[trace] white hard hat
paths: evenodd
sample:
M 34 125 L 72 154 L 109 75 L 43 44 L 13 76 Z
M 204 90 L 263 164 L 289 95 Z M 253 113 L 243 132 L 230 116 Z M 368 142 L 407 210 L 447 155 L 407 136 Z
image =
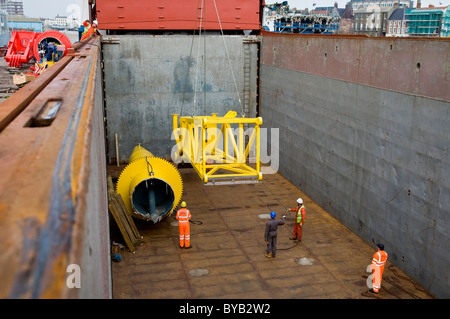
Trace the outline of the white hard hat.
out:
M 297 203 L 302 204 L 303 202 L 304 201 L 300 198 L 298 198 L 297 201 Z
M 94 20 L 93 23 L 94 24 L 98 25 L 98 21 L 96 20 Z

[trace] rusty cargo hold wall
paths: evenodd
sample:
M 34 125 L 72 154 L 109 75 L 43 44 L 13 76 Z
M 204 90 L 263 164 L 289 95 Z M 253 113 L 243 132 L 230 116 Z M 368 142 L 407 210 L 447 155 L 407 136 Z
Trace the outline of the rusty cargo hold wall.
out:
M 2 244 L 2 253 L 0 257 L 0 298 L 111 298 L 108 211 L 107 198 L 105 144 L 101 81 L 100 40 L 93 38 L 85 45 L 76 47 L 72 54 L 63 58 L 46 72 L 29 83 L 0 105 L 0 161 L 0 240 Z
M 450 115 L 450 41 L 446 39 L 396 38 L 382 38 L 347 36 L 315 36 L 281 35 L 262 32 L 260 75 L 261 114 L 267 127 L 280 127 L 280 173 L 368 243 L 383 242 L 392 262 L 438 297 L 449 298 L 450 256 L 448 252 L 450 233 L 450 164 L 449 155 L 450 135 L 449 131 Z M 347 243 L 334 243 L 336 249 L 351 250 Z
M 202 1 L 194 0 L 173 1 L 163 0 L 149 0 L 145 1 L 137 0 L 96 0 L 96 11 L 100 29 L 109 30 L 158 30 L 162 31 L 179 30 L 192 30 L 202 28 L 209 30 L 259 30 L 261 27 L 261 0 L 206 0 Z M 200 10 L 203 1 L 204 14 L 200 14 Z M 217 14 L 219 12 L 220 22 L 218 21 Z

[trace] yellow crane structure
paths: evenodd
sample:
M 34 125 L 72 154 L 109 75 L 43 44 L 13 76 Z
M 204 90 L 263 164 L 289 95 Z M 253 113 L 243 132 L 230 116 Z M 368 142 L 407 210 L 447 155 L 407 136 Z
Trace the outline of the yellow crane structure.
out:
M 236 183 L 258 182 L 262 180 L 262 174 L 260 170 L 260 127 L 262 123 L 262 118 L 238 118 L 235 111 L 230 111 L 224 116 L 219 118 L 215 112 L 208 116 L 194 116 L 180 117 L 178 127 L 178 114 L 173 114 L 173 137 L 177 143 L 172 152 L 172 159 L 176 162 L 190 163 L 205 184 Z
M 215 1 L 214 5 L 222 37 L 224 41 L 224 46 L 234 84 L 241 109 L 242 117 L 238 118 L 236 111 L 229 111 L 222 117 L 217 116 L 217 113 L 213 113 L 209 116 L 195 116 L 196 94 L 198 90 L 194 89 L 194 111 L 192 116 L 179 116 L 183 114 L 184 93 L 180 114 L 172 114 L 173 120 L 173 130 L 172 137 L 176 140 L 176 145 L 172 150 L 172 160 L 176 163 L 190 163 L 205 184 L 241 183 L 258 182 L 262 180 L 262 174 L 260 168 L 260 127 L 262 123 L 262 117 L 250 118 L 244 118 L 247 112 L 243 109 L 236 80 L 234 74 L 219 15 Z M 205 9 L 203 5 L 197 10 L 197 18 L 200 22 L 199 31 L 199 40 L 202 34 L 202 24 Z M 199 71 L 199 63 L 196 63 L 197 67 L 195 79 L 195 89 L 197 85 Z M 198 41 L 198 52 L 197 61 L 200 61 L 200 41 Z M 192 49 L 188 62 L 188 74 L 192 53 Z M 203 24 L 203 32 L 206 40 L 206 29 Z M 204 110 L 206 110 L 206 98 L 204 98 Z M 204 64 L 207 58 L 204 54 L 203 58 Z M 185 92 L 188 78 L 186 75 Z M 206 96 L 206 87 L 203 92 Z M 204 78 L 204 86 L 207 78 Z M 194 37 L 191 38 L 193 45 Z M 204 50 L 206 45 L 205 41 Z

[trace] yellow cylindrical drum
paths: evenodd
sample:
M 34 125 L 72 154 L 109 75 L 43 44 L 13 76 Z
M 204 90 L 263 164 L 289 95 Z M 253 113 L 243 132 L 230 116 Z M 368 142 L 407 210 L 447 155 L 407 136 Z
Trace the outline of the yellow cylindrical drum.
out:
M 133 151 L 129 159 L 129 163 L 130 163 L 140 158 L 147 156 L 153 157 L 153 154 L 141 146 L 141 144 L 138 144 L 133 150 Z
M 130 215 L 137 218 L 157 223 L 166 216 L 170 215 L 181 199 L 183 188 L 181 176 L 176 167 L 168 161 L 154 156 L 140 145 L 137 145 L 130 157 L 130 162 L 121 173 L 117 182 L 117 186 L 116 190 L 121 196 Z

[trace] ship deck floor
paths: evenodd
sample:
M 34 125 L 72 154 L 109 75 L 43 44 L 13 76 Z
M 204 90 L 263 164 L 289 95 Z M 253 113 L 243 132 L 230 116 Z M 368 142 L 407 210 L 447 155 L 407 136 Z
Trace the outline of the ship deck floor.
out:
M 113 298 L 122 299 L 142 298 L 159 299 L 201 299 L 206 298 L 225 299 L 285 299 L 298 298 L 331 299 L 429 299 L 433 297 L 412 279 L 387 260 L 380 293 L 375 295 L 367 291 L 366 280 L 369 275 L 366 271 L 375 251 L 375 245 L 369 245 L 314 202 L 280 174 L 265 175 L 262 183 L 213 186 L 204 186 L 192 168 L 184 168 L 180 170 L 184 187 L 183 198 L 192 214 L 191 233 L 191 250 L 179 249 L 178 228 L 174 213 L 157 224 L 140 221 L 135 222 L 145 242 L 132 253 L 126 248 L 121 250 L 122 262 L 112 262 L 112 280 Z M 264 232 L 267 215 L 273 210 L 277 212 L 277 218 L 287 214 L 286 224 L 278 228 L 278 248 L 276 258 L 268 260 L 265 256 Z M 306 215 L 302 241 L 297 243 L 290 240 L 294 221 L 294 214 L 285 212 L 287 207 L 295 207 L 297 197 L 302 197 L 305 203 Z

